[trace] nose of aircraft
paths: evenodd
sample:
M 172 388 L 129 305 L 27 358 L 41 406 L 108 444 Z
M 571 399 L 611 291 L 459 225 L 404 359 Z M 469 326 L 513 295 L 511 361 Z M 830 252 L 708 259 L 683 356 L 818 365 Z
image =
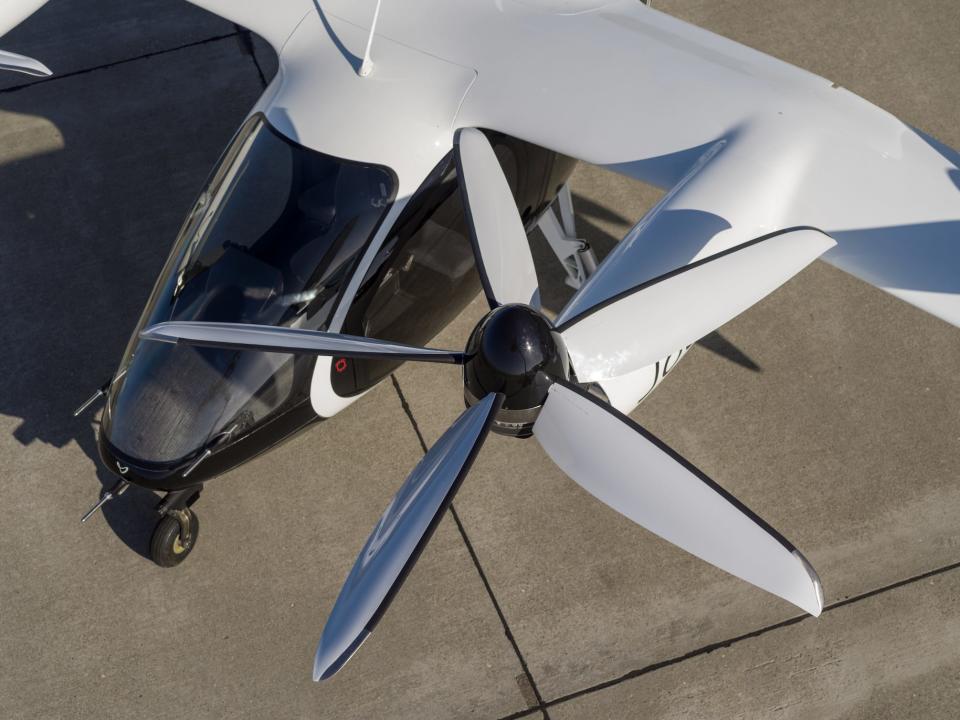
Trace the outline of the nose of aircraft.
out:
M 150 484 L 169 489 L 173 477 L 180 485 L 184 468 L 232 428 L 231 438 L 238 436 L 254 423 L 256 417 L 266 415 L 289 395 L 289 377 L 283 371 L 285 356 L 146 342 L 141 342 L 132 357 L 125 374 L 111 389 L 101 427 L 101 448 L 106 456 L 114 456 L 110 466 L 129 467 L 131 472 L 150 479 Z

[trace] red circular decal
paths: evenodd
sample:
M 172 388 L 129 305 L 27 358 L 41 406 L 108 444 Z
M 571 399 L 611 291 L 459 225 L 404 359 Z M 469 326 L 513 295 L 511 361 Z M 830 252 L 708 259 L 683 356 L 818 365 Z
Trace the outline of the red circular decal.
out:
M 341 358 L 336 361 L 335 366 L 335 370 L 339 373 L 343 373 L 347 368 L 347 359 Z

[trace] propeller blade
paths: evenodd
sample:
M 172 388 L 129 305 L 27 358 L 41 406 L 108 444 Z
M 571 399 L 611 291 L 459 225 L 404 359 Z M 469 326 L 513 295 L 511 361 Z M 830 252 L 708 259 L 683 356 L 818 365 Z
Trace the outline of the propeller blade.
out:
M 823 610 L 823 595 L 818 575 L 798 550 L 745 506 L 638 424 L 579 388 L 566 383 L 551 385 L 550 393 L 532 430 L 546 452 L 567 475 L 598 499 L 655 534 L 723 570 L 791 602 L 816 617 Z
M 389 505 L 363 548 L 340 593 L 324 628 L 316 654 L 313 680 L 327 679 L 336 673 L 352 656 L 368 636 L 385 611 L 419 556 L 453 498 L 476 456 L 503 401 L 503 395 L 489 394 L 459 417 L 416 466 Z
M 244 350 L 252 349 L 270 352 L 363 358 L 389 358 L 429 362 L 464 364 L 464 353 L 446 350 L 423 348 L 380 340 L 318 331 L 252 324 L 178 321 L 159 323 L 143 330 L 139 336 L 145 340 Z
M 829 236 L 815 229 L 799 228 L 764 236 L 660 276 L 587 309 L 574 317 L 558 316 L 557 328 L 566 342 L 579 381 L 586 382 L 618 377 L 650 365 L 678 349 L 686 347 L 715 330 L 768 295 L 836 244 Z
M 456 142 L 456 156 L 461 193 L 482 285 L 491 308 L 506 304 L 519 303 L 540 309 L 539 288 L 531 250 L 514 198 L 492 146 L 481 131 L 473 128 L 464 128 L 458 132 Z
M 36 77 L 46 77 L 52 75 L 52 71 L 42 63 L 32 58 L 14 53 L 4 51 L 0 50 L 0 70 L 6 70 L 19 72 Z

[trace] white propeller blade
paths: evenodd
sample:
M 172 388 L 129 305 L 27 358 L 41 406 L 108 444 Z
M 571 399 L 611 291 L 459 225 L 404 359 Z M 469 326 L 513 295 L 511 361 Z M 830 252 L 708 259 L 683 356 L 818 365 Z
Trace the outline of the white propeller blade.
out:
M 784 538 L 716 484 L 633 421 L 576 387 L 554 383 L 533 432 L 547 453 L 566 474 L 601 501 L 652 532 L 713 565 L 793 603 L 816 617 L 823 611 L 823 594 L 818 576 L 802 555 Z
M 0 50 L 0 70 L 7 70 L 19 72 L 32 76 L 39 77 L 44 77 L 52 75 L 52 71 L 42 63 L 32 58 L 14 53 L 4 51 Z
M 483 442 L 503 400 L 502 395 L 490 394 L 462 414 L 416 466 L 387 508 L 362 550 L 339 595 L 324 629 L 315 657 L 314 680 L 327 679 L 337 672 L 357 650 L 375 626 L 415 562 L 462 482 Z
M 423 348 L 380 340 L 318 331 L 252 324 L 179 321 L 159 323 L 142 331 L 140 337 L 146 340 L 235 349 L 253 349 L 269 352 L 339 356 L 355 358 L 373 358 L 388 357 L 407 360 L 463 364 L 463 353 L 438 349 Z
M 456 154 L 461 192 L 482 283 L 491 307 L 514 303 L 527 304 L 539 310 L 540 304 L 538 282 L 528 240 L 512 193 L 494 151 L 486 137 L 479 129 L 465 128 L 457 133 Z
M 817 230 L 805 228 L 785 231 L 751 241 L 653 279 L 564 321 L 562 313 L 558 327 L 566 343 L 579 381 L 586 382 L 621 376 L 652 364 L 678 349 L 686 347 L 713 331 L 762 299 L 836 244 L 830 237 Z

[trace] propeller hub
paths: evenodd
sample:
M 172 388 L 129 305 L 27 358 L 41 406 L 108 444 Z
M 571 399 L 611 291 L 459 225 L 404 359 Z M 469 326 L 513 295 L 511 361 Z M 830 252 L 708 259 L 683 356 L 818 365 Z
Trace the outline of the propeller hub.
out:
M 464 367 L 465 400 L 469 407 L 490 393 L 504 393 L 506 400 L 491 429 L 501 434 L 522 437 L 528 437 L 554 379 L 569 379 L 570 369 L 568 353 L 562 338 L 547 319 L 529 306 L 514 304 L 499 307 L 491 311 L 473 330 L 466 346 L 467 361 Z

